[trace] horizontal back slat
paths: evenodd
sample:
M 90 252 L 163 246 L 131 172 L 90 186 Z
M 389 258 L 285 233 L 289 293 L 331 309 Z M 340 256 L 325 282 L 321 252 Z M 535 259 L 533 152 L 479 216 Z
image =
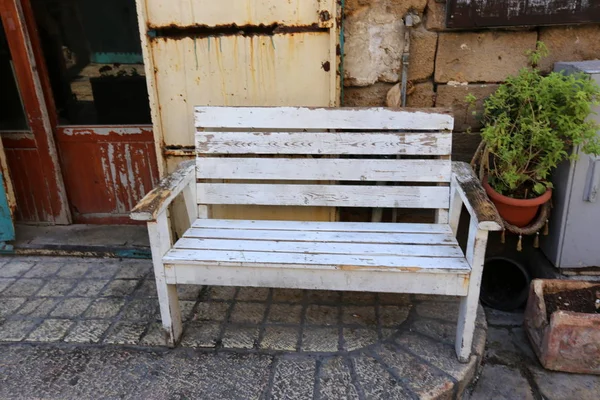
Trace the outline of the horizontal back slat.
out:
M 195 107 L 195 120 L 196 128 L 204 129 L 225 128 L 261 129 L 372 129 L 409 130 L 453 130 L 453 119 L 449 112 L 443 110 L 421 109 L 408 110 L 383 108 L 334 108 L 278 107 Z
M 319 185 L 253 184 L 219 183 L 200 183 L 196 185 L 199 204 L 231 204 L 256 205 L 309 206 L 355 207 L 406 208 L 415 208 L 440 209 L 449 207 L 449 188 L 441 186 L 376 186 Z
M 392 160 L 338 159 L 323 158 L 319 159 L 263 158 L 207 158 L 199 157 L 197 161 L 197 175 L 198 179 L 267 180 L 312 180 L 369 181 L 421 182 L 449 182 L 451 173 L 451 160 Z
M 200 132 L 196 134 L 196 148 L 200 154 L 287 154 L 294 155 L 298 154 L 343 155 L 421 155 L 425 156 L 440 155 L 450 155 L 452 147 L 452 136 L 450 132 L 406 132 L 402 133 L 390 132 L 383 133 L 379 132 Z

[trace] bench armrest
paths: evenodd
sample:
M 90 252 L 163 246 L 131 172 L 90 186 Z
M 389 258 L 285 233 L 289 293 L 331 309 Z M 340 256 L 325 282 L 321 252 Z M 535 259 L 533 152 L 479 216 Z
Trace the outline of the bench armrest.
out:
M 195 170 L 195 160 L 189 160 L 181 163 L 175 171 L 161 180 L 158 185 L 143 198 L 132 210 L 130 214 L 130 219 L 141 221 L 155 221 L 158 215 L 165 211 L 174 199 L 182 192 L 184 188 L 195 180 L 196 173 Z
M 481 183 L 470 166 L 470 165 L 464 162 L 452 162 L 452 193 L 456 193 L 460 198 L 479 229 L 489 231 L 498 231 L 503 229 L 503 222 L 497 211 L 495 206 L 488 197 Z M 451 204 L 451 212 L 460 213 L 460 210 L 455 210 L 455 206 Z M 451 201 L 455 201 L 452 197 Z

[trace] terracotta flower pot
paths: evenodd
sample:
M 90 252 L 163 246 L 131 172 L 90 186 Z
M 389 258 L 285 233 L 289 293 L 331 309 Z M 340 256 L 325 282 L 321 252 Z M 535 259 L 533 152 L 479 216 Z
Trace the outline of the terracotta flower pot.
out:
M 600 314 L 584 313 L 563 310 L 555 311 L 548 318 L 547 305 L 544 298 L 544 294 L 548 294 L 596 287 L 599 283 L 565 280 L 554 280 L 536 279 L 531 283 L 528 301 L 524 318 L 524 328 L 535 352 L 541 364 L 546 368 L 552 370 L 586 374 L 600 374 Z
M 535 217 L 541 205 L 545 203 L 551 198 L 552 190 L 548 189 L 544 194 L 536 198 L 530 199 L 516 199 L 505 196 L 495 191 L 485 179 L 483 185 L 488 195 L 496 207 L 501 217 L 510 224 L 519 227 L 524 227 L 530 224 Z

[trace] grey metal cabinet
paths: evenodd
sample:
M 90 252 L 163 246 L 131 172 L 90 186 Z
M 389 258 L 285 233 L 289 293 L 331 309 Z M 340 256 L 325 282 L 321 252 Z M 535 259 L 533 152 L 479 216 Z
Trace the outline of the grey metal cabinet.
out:
M 553 208 L 550 223 L 550 235 L 543 240 L 540 247 L 549 259 L 556 267 L 566 269 L 575 268 L 600 267 L 600 192 L 600 157 L 580 153 L 577 160 L 563 163 L 555 172 L 553 179 L 555 190 L 553 196 Z M 555 71 L 562 71 L 566 73 L 583 72 L 588 74 L 600 85 L 600 60 L 595 61 L 555 63 Z M 590 117 L 600 122 L 600 115 L 591 115 Z M 596 107 L 595 112 L 600 113 L 600 107 Z

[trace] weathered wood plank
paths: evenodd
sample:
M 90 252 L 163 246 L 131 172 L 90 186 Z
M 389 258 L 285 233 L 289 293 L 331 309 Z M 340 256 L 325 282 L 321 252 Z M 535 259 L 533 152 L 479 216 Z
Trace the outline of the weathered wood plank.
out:
M 449 187 L 411 186 L 379 186 L 375 188 L 371 186 L 331 185 L 297 185 L 275 184 L 237 184 L 215 183 L 198 183 L 197 188 L 198 201 L 202 204 L 236 204 L 300 206 L 324 206 L 357 207 L 422 208 L 428 209 L 449 208 Z
M 475 175 L 469 164 L 462 162 L 454 162 L 452 167 L 453 171 L 453 184 L 470 214 L 477 222 L 480 229 L 491 231 L 497 231 L 502 229 L 503 225 L 502 221 L 494 205 L 488 197 L 479 180 Z
M 457 245 L 456 239 L 450 234 L 408 233 L 355 232 L 335 232 L 301 231 L 234 229 L 189 228 L 182 237 L 195 238 L 230 239 L 255 240 L 275 240 L 309 242 L 322 242 L 326 243 L 339 242 L 357 243 L 408 244 Z
M 450 111 L 442 109 L 413 109 L 409 111 L 402 109 L 380 108 L 318 108 L 296 107 L 205 107 L 201 106 L 195 108 L 195 127 L 203 129 L 212 128 L 271 129 L 283 128 L 288 129 L 379 129 L 402 130 L 453 130 L 453 118 Z
M 286 241 L 214 239 L 201 239 L 184 237 L 176 242 L 174 249 L 186 250 L 221 250 L 252 251 L 312 254 L 341 254 L 364 255 L 387 255 L 419 257 L 464 258 L 462 251 L 458 245 L 415 245 L 356 243 L 335 243 Z
M 295 231 L 318 231 L 341 232 L 367 232 L 410 233 L 445 233 L 449 234 L 453 232 L 448 225 L 442 224 L 400 223 L 374 223 L 352 222 L 322 222 L 300 221 L 281 221 L 259 220 L 235 220 L 213 219 L 203 219 L 194 221 L 192 227 L 197 228 L 242 229 L 274 230 Z
M 524 26 L 529 25 L 533 26 L 563 24 L 574 24 L 600 22 L 600 3 L 593 1 L 555 0 L 538 0 L 534 1 L 520 0 L 449 0 L 447 26 L 451 28 L 475 28 L 505 26 Z
M 452 141 L 452 134 L 448 132 L 406 132 L 402 133 L 392 132 L 198 132 L 196 136 L 196 148 L 199 154 L 305 154 L 338 155 L 451 155 Z
M 181 163 L 176 171 L 166 177 L 135 206 L 130 214 L 131 219 L 142 221 L 150 221 L 155 220 L 160 213 L 166 210 L 169 205 L 184 189 L 188 185 L 193 183 L 195 176 L 195 161 L 192 160 Z
M 414 272 L 408 273 L 354 270 L 350 271 L 330 270 L 305 270 L 295 269 L 279 270 L 274 268 L 234 267 L 228 267 L 228 273 L 223 273 L 223 267 L 203 266 L 187 264 L 170 264 L 170 269 L 176 270 L 168 283 L 209 285 L 288 288 L 307 289 L 386 292 L 391 293 L 411 293 L 464 296 L 467 289 L 464 284 L 465 274 L 439 273 L 435 274 Z
M 296 269 L 351 270 L 403 272 L 410 271 L 414 272 L 445 273 L 467 273 L 471 270 L 464 258 L 445 258 L 441 260 L 435 257 L 406 257 L 379 255 L 310 254 L 296 253 L 246 251 L 196 250 L 189 250 L 171 249 L 163 258 L 163 262 L 167 264 L 188 264 L 239 267 L 248 266 L 265 268 Z
M 357 159 L 332 159 L 328 158 L 318 159 L 262 158 L 210 158 L 198 157 L 197 162 L 197 178 L 202 179 L 226 179 L 249 180 L 255 179 L 268 180 L 309 180 L 368 181 L 449 182 L 451 175 L 451 160 L 389 160 Z

